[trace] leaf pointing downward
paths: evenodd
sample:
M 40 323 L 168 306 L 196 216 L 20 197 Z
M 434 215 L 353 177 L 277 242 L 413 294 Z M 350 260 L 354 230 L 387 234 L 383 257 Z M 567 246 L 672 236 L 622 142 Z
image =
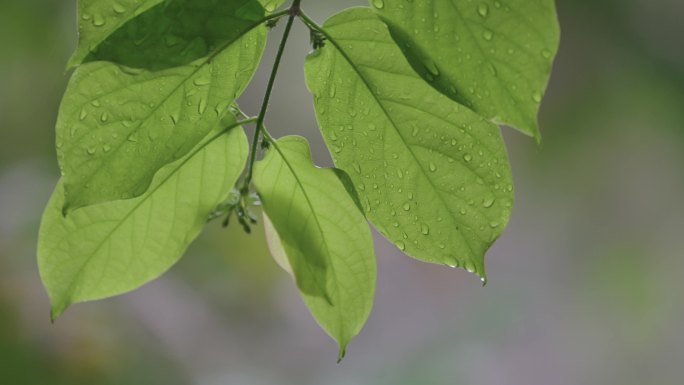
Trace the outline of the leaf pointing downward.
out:
M 327 42 L 324 47 L 310 55 L 306 63 L 307 82 L 313 95 L 319 123 L 337 166 L 348 172 L 354 183 L 369 218 L 382 233 L 409 255 L 424 261 L 463 267 L 485 278 L 484 253 L 503 230 L 509 218 L 512 202 L 512 185 L 506 152 L 497 127 L 433 89 L 414 72 L 391 37 L 385 25 L 369 8 L 357 8 L 345 11 L 329 19 L 324 26 Z
M 266 227 L 272 252 L 281 265 L 292 272 L 305 302 L 318 322 L 340 345 L 340 360 L 348 343 L 360 330 L 368 317 L 372 306 L 375 287 L 376 269 L 372 238 L 367 222 L 346 190 L 335 171 L 331 169 L 319 169 L 313 166 L 308 145 L 305 139 L 300 137 L 287 137 L 277 141 L 255 168 L 254 181 L 263 202 L 264 211 L 272 223 Z
M 130 291 L 155 278 L 174 264 L 205 225 L 208 215 L 226 196 L 244 168 L 248 151 L 246 136 L 241 128 L 234 128 L 227 134 L 215 130 L 190 154 L 162 168 L 155 177 L 150 189 L 142 196 L 134 199 L 110 202 L 83 208 L 64 218 L 61 213 L 64 197 L 63 183 L 59 183 L 46 209 L 42 220 L 38 245 L 38 259 L 42 279 L 52 302 L 52 318 L 56 318 L 72 303 L 104 298 Z

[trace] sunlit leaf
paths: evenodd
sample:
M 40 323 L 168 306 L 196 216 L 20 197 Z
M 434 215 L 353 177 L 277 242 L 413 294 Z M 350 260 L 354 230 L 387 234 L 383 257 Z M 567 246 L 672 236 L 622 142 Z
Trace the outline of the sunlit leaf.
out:
M 371 234 L 368 224 L 334 170 L 317 168 L 312 164 L 309 146 L 305 139 L 300 137 L 286 137 L 273 144 L 263 161 L 258 162 L 255 171 L 255 184 L 262 199 L 265 212 L 273 224 L 266 227 L 270 247 L 274 256 L 285 269 L 292 272 L 302 296 L 317 321 L 340 344 L 340 358 L 344 356 L 345 349 L 349 341 L 360 331 L 370 312 L 374 296 L 376 267 Z
M 272 12 L 276 10 L 284 4 L 287 0 L 259 0 L 259 1 L 263 6 L 266 10 L 268 12 Z
M 347 172 L 353 181 L 367 215 L 377 228 L 400 249 L 409 255 L 424 261 L 462 267 L 485 278 L 484 253 L 501 233 L 509 218 L 513 199 L 511 178 L 506 151 L 498 128 L 467 108 L 458 104 L 428 85 L 410 66 L 391 37 L 385 25 L 370 9 L 358 8 L 342 12 L 325 23 L 326 45 L 309 56 L 306 65 L 307 82 L 314 96 L 318 120 L 336 165 Z
M 377 12 L 389 26 L 393 36 L 419 74 L 442 93 L 496 122 L 511 125 L 539 139 L 540 135 L 537 122 L 538 108 L 544 94 L 558 46 L 560 33 L 555 9 L 554 0 L 422 0 L 418 1 L 394 0 L 370 0 Z
M 38 259 L 42 279 L 52 302 L 52 315 L 55 319 L 72 303 L 105 298 L 132 290 L 157 277 L 174 264 L 203 227 L 211 210 L 225 198 L 244 168 L 248 150 L 246 136 L 239 126 L 226 133 L 222 130 L 213 131 L 185 157 L 163 167 L 156 175 L 149 190 L 143 195 L 137 198 L 94 205 L 75 211 L 66 218 L 62 216 L 64 190 L 61 181 L 55 190 L 42 219 L 38 247 Z
M 64 96 L 57 121 L 57 145 L 65 192 L 65 211 L 97 203 L 139 196 L 146 191 L 155 172 L 161 167 L 185 155 L 218 123 L 222 113 L 244 89 L 253 76 L 263 52 L 266 30 L 262 24 L 264 10 L 260 4 L 251 0 L 220 1 L 216 0 L 173 0 L 151 8 L 108 36 L 74 73 Z
M 68 67 L 72 67 L 78 65 L 110 35 L 126 23 L 137 16 L 158 4 L 162 3 L 165 0 L 78 0 L 78 16 L 79 42 L 76 50 L 69 61 Z

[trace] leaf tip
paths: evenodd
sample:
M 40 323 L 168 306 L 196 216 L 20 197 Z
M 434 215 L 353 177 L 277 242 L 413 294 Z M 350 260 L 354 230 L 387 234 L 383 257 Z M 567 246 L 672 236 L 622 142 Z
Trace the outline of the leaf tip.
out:
M 338 365 L 341 364 L 344 359 L 346 355 L 346 345 L 340 345 L 340 349 L 339 349 L 337 362 L 336 362 Z
M 50 311 L 50 320 L 52 324 L 56 323 L 57 319 L 61 316 L 68 307 L 69 306 L 66 302 L 61 304 L 53 304 Z

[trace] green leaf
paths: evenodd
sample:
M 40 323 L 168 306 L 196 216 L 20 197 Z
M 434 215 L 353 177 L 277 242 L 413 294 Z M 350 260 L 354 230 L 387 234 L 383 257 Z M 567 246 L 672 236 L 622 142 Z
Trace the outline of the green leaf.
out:
M 368 217 L 382 233 L 407 254 L 423 261 L 462 267 L 485 278 L 484 253 L 501 233 L 509 218 L 513 199 L 511 177 L 505 148 L 498 127 L 435 90 L 414 72 L 391 37 L 385 25 L 369 8 L 354 8 L 334 16 L 325 23 L 324 30 L 327 40 L 325 46 L 310 55 L 306 63 L 307 84 L 313 94 L 318 120 L 336 165 L 350 174 Z
M 225 198 L 244 168 L 248 151 L 247 139 L 242 128 L 233 128 L 227 134 L 225 130 L 213 131 L 188 155 L 162 168 L 155 177 L 150 189 L 142 197 L 90 206 L 74 212 L 66 218 L 61 215 L 64 195 L 63 183 L 59 183 L 46 209 L 42 220 L 38 245 L 38 259 L 42 279 L 52 302 L 52 318 L 56 318 L 72 303 L 105 298 L 132 290 L 160 275 L 175 263 L 204 226 L 210 212 Z
M 560 35 L 554 0 L 424 0 L 416 1 L 394 0 L 370 0 L 377 12 L 389 26 L 391 33 L 418 73 L 438 90 L 495 122 L 511 125 L 540 140 L 537 118 L 538 109 L 550 75 L 553 59 L 557 52 Z
M 320 325 L 340 345 L 340 359 L 344 356 L 346 345 L 361 329 L 371 311 L 376 281 L 376 269 L 372 238 L 368 224 L 333 169 L 318 169 L 312 164 L 309 146 L 303 137 L 285 137 L 274 143 L 264 159 L 256 164 L 254 182 L 263 202 L 264 211 L 272 223 L 266 226 L 270 248 L 279 264 L 293 273 L 298 287 L 305 302 Z
M 262 55 L 265 42 L 266 28 L 263 24 L 263 8 L 257 2 L 249 0 L 222 1 L 216 0 L 176 0 L 162 4 L 140 15 L 109 36 L 73 74 L 62 102 L 57 123 L 57 145 L 65 192 L 65 211 L 102 202 L 139 196 L 145 192 L 158 169 L 186 154 L 217 125 L 223 112 L 242 92 L 253 76 Z
M 137 16 L 165 0 L 116 0 L 115 2 L 108 0 L 78 0 L 78 16 L 79 42 L 76 50 L 70 59 L 67 66 L 70 68 L 82 63 L 85 58 L 101 43 L 110 35 L 126 23 Z
M 283 5 L 286 1 L 287 0 L 259 0 L 259 1 L 263 6 L 267 12 L 273 12 Z

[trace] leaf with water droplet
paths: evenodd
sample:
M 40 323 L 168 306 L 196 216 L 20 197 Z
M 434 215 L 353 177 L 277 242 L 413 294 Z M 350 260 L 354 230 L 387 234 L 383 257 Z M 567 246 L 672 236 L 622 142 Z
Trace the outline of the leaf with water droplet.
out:
M 79 42 L 76 50 L 69 60 L 68 67 L 72 67 L 81 64 L 91 51 L 127 22 L 131 20 L 153 7 L 163 2 L 165 0 L 118 0 L 113 4 L 110 0 L 91 1 L 78 1 L 79 26 Z
M 374 9 L 389 26 L 393 37 L 413 67 L 425 79 L 435 88 L 452 99 L 467 106 L 496 123 L 506 123 L 540 140 L 537 119 L 539 104 L 550 75 L 552 61 L 557 51 L 560 35 L 554 0 L 510 0 L 503 3 L 496 3 L 489 0 L 478 1 L 434 0 L 407 1 L 403 0 L 384 0 L 384 7 Z M 425 63 L 432 63 L 441 70 L 438 78 Z M 440 15 L 433 18 L 424 18 L 426 14 Z
M 313 165 L 308 143 L 301 137 L 289 136 L 272 143 L 264 159 L 255 165 L 254 182 L 261 197 L 264 210 L 273 226 L 267 227 L 267 236 L 272 253 L 277 260 L 286 261 L 288 269 L 292 272 L 303 299 L 320 325 L 339 343 L 341 357 L 348 343 L 361 329 L 368 317 L 373 303 L 376 275 L 375 257 L 370 229 L 356 202 L 345 187 L 337 171 L 330 169 L 320 169 Z
M 462 267 L 468 262 L 479 275 L 484 276 L 484 254 L 501 232 L 510 214 L 511 191 L 504 191 L 496 186 L 511 184 L 511 177 L 506 153 L 499 129 L 476 114 L 443 95 L 426 83 L 403 57 L 384 24 L 373 12 L 366 9 L 351 9 L 329 19 L 324 26 L 328 44 L 306 60 L 307 85 L 313 94 L 319 123 L 329 146 L 333 148 L 335 142 L 357 142 L 356 146 L 346 146 L 335 154 L 336 166 L 348 171 L 361 199 L 367 207 L 367 216 L 384 235 L 407 254 L 418 259 L 434 263 L 455 265 L 453 255 Z M 343 109 L 335 108 L 338 98 L 342 104 L 365 106 L 370 112 L 351 117 Z M 461 212 L 470 201 L 478 202 L 492 195 L 497 199 L 488 210 L 478 205 Z M 340 122 L 352 125 L 356 129 L 336 132 L 337 141 L 330 140 L 330 133 L 340 127 Z M 337 86 L 336 98 L 329 98 L 329 88 L 334 82 Z M 503 224 L 494 229 L 488 225 L 494 220 Z M 373 188 L 366 188 L 369 180 L 373 181 Z M 367 130 L 372 125 L 376 131 Z
M 264 48 L 267 29 L 263 24 L 264 10 L 256 0 L 239 0 L 223 2 L 212 0 L 171 0 L 142 12 L 108 35 L 73 73 L 61 105 L 57 123 L 57 136 L 64 145 L 58 150 L 64 185 L 66 211 L 97 203 L 139 196 L 145 192 L 157 170 L 191 150 L 219 121 L 221 112 L 243 92 L 257 68 Z M 97 134 L 111 150 L 91 154 L 83 151 L 91 134 Z M 182 36 L 184 41 L 169 48 L 166 43 L 168 36 Z M 105 11 L 113 13 L 111 1 Z M 193 11 L 187 12 L 189 2 Z M 219 47 L 211 52 L 209 46 Z
M 226 133 L 218 130 L 213 131 L 185 157 L 163 167 L 155 176 L 150 189 L 143 195 L 135 199 L 114 201 L 87 207 L 74 212 L 66 218 L 62 215 L 64 196 L 64 185 L 60 181 L 43 215 L 38 242 L 38 261 L 42 280 L 52 302 L 52 319 L 57 318 L 70 304 L 109 297 L 130 291 L 157 277 L 174 264 L 203 227 L 210 212 L 225 198 L 244 168 L 248 152 L 247 138 L 242 129 L 233 129 Z

